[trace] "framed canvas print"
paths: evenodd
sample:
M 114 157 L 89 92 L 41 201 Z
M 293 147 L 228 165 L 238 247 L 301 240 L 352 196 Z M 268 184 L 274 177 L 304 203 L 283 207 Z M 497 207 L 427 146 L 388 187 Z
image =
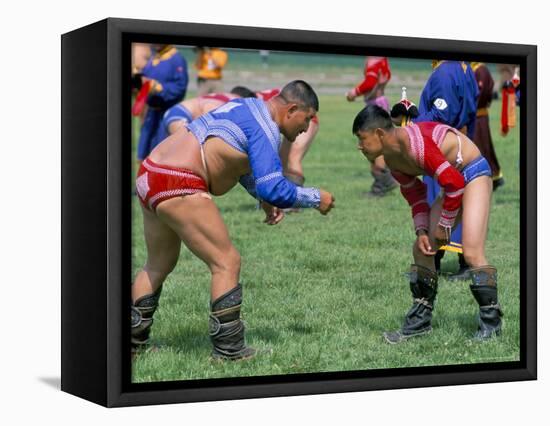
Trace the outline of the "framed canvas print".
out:
M 536 380 L 536 46 L 135 20 L 111 18 L 62 35 L 62 390 L 106 406 L 121 406 L 525 380 Z

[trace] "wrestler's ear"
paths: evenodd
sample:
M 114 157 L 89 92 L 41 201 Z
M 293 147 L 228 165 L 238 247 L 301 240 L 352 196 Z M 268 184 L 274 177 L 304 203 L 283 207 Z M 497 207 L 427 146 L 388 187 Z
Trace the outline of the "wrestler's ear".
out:
M 296 103 L 290 103 L 287 110 L 288 115 L 294 114 L 294 113 L 298 111 L 299 107 Z
M 382 128 L 376 128 L 375 131 L 375 135 L 382 140 L 386 135 L 386 130 Z

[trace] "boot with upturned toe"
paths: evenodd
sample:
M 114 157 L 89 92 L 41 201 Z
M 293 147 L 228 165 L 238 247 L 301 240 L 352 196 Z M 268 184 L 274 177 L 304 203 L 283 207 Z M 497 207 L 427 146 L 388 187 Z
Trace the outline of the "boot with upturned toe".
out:
M 496 336 L 500 335 L 502 327 L 502 319 L 503 313 L 498 302 L 497 287 L 497 273 L 496 268 L 490 265 L 470 269 L 472 283 L 470 287 L 472 293 L 479 305 L 478 330 L 474 336 L 475 340 L 486 340 Z
M 406 340 L 412 337 L 420 336 L 432 332 L 431 322 L 435 299 L 437 294 L 438 278 L 436 272 L 420 265 L 412 264 L 410 272 L 410 287 L 413 298 L 413 304 L 407 313 L 401 329 L 393 332 L 385 332 L 383 336 L 387 343 L 396 344 Z
M 250 347 L 245 344 L 245 327 L 240 315 L 242 299 L 242 287 L 239 283 L 238 285 L 211 303 L 211 310 L 209 324 L 209 332 L 211 341 L 213 345 L 212 358 L 216 360 L 242 360 L 251 358 L 256 355 L 256 350 Z

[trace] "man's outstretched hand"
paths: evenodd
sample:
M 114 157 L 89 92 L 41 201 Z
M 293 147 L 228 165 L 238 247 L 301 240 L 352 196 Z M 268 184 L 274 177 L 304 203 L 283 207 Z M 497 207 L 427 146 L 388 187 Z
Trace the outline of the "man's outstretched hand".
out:
M 335 207 L 335 199 L 333 195 L 327 191 L 321 189 L 320 192 L 320 204 L 318 208 L 319 212 L 323 215 L 326 215 L 331 209 Z
M 262 201 L 261 206 L 264 211 L 266 215 L 264 222 L 270 225 L 275 225 L 279 223 L 284 217 L 284 210 L 274 206 Z

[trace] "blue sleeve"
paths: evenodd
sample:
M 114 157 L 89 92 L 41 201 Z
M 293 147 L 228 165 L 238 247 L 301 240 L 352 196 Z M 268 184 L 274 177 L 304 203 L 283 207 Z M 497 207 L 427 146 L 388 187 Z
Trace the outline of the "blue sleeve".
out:
M 473 71 L 469 65 L 468 67 L 466 75 L 467 86 L 465 92 L 465 99 L 467 114 L 466 122 L 467 130 L 467 136 L 473 141 L 475 134 L 475 129 L 477 118 L 477 109 L 478 99 L 480 95 L 480 91 L 477 82 L 477 80 Z
M 167 109 L 163 116 L 161 125 L 165 130 L 168 134 L 170 124 L 176 121 L 182 121 L 186 124 L 193 121 L 192 117 L 189 111 L 184 107 L 180 104 L 177 104 Z
M 452 126 L 456 125 L 456 119 L 460 113 L 460 107 L 461 103 L 457 93 L 453 86 L 453 80 L 451 76 L 446 76 L 441 73 L 436 71 L 430 77 L 422 93 L 419 108 L 419 116 L 412 121 L 417 122 L 433 121 L 444 123 Z
M 257 198 L 256 187 L 253 176 L 251 174 L 247 174 L 240 177 L 239 182 L 252 197 Z
M 255 193 L 256 197 L 270 204 L 280 208 L 297 207 L 318 207 L 320 202 L 320 191 L 315 188 L 305 188 L 299 187 L 287 179 L 283 175 L 283 169 L 278 154 L 273 147 L 263 131 L 258 127 L 248 141 L 248 154 L 250 166 L 252 170 L 253 181 L 255 188 L 253 189 L 250 178 L 241 178 L 241 183 L 252 195 Z
M 164 108 L 168 107 L 182 100 L 185 96 L 188 83 L 188 74 L 187 65 L 184 58 L 180 54 L 176 54 L 169 60 L 171 64 L 167 64 L 170 68 L 167 79 L 159 82 L 162 86 L 162 91 L 151 94 L 148 99 L 148 104 L 152 106 Z

